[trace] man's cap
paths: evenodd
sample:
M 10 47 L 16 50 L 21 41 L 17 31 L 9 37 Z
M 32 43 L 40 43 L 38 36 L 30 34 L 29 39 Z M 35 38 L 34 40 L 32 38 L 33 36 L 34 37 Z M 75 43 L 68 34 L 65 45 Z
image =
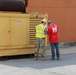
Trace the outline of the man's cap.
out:
M 51 24 L 53 22 L 50 20 L 49 19 L 48 24 Z
M 41 22 L 46 22 L 46 19 L 42 19 Z

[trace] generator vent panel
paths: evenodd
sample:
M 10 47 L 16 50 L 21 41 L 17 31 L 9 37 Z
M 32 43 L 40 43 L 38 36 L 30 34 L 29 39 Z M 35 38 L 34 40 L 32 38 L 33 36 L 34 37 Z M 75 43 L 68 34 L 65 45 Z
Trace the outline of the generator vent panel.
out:
M 42 19 L 42 18 L 37 17 L 39 18 L 35 17 L 37 18 L 33 17 L 31 19 L 30 17 L 29 26 L 29 45 L 35 45 L 36 38 L 35 35 L 36 31 L 35 33 L 35 28 L 39 23 L 40 25 L 40 23 Z

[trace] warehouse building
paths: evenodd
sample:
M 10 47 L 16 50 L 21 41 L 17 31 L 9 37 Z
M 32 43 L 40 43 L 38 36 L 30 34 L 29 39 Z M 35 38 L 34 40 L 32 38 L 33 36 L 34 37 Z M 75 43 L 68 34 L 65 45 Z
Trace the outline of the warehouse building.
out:
M 57 24 L 59 27 L 59 37 L 61 42 L 70 42 L 74 41 L 75 43 L 76 39 L 76 34 L 75 36 L 76 30 L 76 0 L 29 0 L 29 3 L 27 9 L 28 14 L 30 12 L 34 12 L 43 13 L 41 14 L 47 13 L 48 15 L 48 19 L 52 20 L 52 22 Z

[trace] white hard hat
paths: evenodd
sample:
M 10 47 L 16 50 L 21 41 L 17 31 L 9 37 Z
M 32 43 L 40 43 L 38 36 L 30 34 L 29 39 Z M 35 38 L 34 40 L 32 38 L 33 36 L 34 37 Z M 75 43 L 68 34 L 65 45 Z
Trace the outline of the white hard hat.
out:
M 42 19 L 42 22 L 46 22 L 46 19 Z

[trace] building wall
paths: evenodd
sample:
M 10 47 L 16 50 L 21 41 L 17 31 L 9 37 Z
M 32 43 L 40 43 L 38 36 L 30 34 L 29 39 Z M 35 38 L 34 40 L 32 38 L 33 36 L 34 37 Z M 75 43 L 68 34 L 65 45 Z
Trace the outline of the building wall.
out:
M 27 8 L 27 12 L 34 12 L 43 13 L 41 14 L 47 13 L 48 15 L 48 19 L 51 20 L 52 20 L 52 22 L 57 24 L 59 27 L 59 34 L 60 42 L 73 42 L 71 41 L 76 42 L 76 34 L 75 36 L 76 32 L 76 0 L 39 0 L 41 1 L 37 0 L 29 0 L 29 4 Z

